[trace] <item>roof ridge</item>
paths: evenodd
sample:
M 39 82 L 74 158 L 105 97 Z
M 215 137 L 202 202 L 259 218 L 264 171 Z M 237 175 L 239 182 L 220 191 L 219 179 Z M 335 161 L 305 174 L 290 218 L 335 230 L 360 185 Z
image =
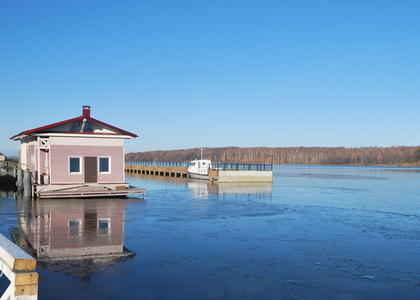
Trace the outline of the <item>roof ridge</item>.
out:
M 27 130 L 24 131 L 11 137 L 12 140 L 22 135 L 29 135 L 34 133 L 43 131 L 59 126 L 67 124 L 85 119 L 92 122 L 107 128 L 123 135 L 127 135 L 133 137 L 133 138 L 138 137 L 136 134 L 126 131 L 114 126 L 104 122 L 98 120 L 93 118 L 88 115 L 83 115 L 78 117 L 77 117 L 58 122 L 43 126 Z

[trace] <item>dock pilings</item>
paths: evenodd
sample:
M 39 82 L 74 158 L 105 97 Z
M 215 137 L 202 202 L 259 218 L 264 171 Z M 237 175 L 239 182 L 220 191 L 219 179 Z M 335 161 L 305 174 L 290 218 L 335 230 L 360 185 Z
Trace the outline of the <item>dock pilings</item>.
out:
M 29 198 L 34 196 L 32 181 L 32 173 L 28 170 L 24 170 L 19 167 L 14 170 L 14 176 L 16 180 L 16 188 L 18 192 L 22 192 L 23 190 L 23 197 L 25 198 Z
M 179 178 L 189 178 L 189 175 L 187 171 L 187 167 L 168 166 L 146 165 L 137 165 L 125 164 L 125 173 L 138 174 L 153 175 L 170 177 Z
M 32 187 L 31 176 L 31 172 L 28 171 L 24 171 L 23 174 L 23 196 L 24 198 L 28 198 L 32 197 L 33 193 Z
M 23 170 L 21 168 L 17 168 L 16 171 L 16 181 L 17 179 L 16 183 L 17 189 L 18 191 L 22 191 L 23 189 Z

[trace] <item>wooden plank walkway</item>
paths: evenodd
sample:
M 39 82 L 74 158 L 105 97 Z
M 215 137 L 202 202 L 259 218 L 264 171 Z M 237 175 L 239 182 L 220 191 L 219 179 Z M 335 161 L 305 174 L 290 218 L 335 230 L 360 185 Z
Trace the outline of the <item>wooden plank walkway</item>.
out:
M 38 196 L 41 198 L 71 198 L 102 197 L 117 197 L 139 195 L 146 195 L 146 189 L 144 189 L 133 187 L 118 186 L 113 189 L 105 186 L 99 185 L 83 185 L 81 186 L 77 186 L 62 188 L 61 189 L 47 190 L 38 192 Z

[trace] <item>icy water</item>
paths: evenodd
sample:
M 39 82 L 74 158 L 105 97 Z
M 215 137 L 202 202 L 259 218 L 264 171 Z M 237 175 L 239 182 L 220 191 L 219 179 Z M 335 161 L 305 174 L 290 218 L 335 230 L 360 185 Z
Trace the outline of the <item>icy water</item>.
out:
M 126 178 L 132 185 L 148 189 L 145 199 L 55 200 L 32 201 L 15 199 L 9 194 L 0 199 L 0 231 L 9 238 L 11 228 L 25 249 L 38 252 L 38 271 L 40 275 L 39 299 L 420 299 L 420 169 L 311 166 L 275 166 L 273 184 L 226 184 L 214 185 L 206 182 L 139 175 Z

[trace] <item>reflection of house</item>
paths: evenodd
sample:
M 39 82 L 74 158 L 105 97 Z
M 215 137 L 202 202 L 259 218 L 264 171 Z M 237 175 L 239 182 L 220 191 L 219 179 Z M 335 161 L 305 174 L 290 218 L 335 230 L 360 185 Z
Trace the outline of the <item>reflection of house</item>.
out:
M 85 277 L 94 272 L 99 264 L 106 265 L 113 261 L 117 261 L 135 255 L 124 248 L 124 213 L 126 204 L 126 200 L 115 198 L 95 200 L 77 199 L 66 201 L 47 199 L 37 202 L 33 205 L 25 200 L 20 200 L 20 211 L 19 228 L 16 235 L 19 246 L 25 248 L 36 257 L 40 264 L 54 271 L 58 271 L 79 277 Z M 92 268 L 84 271 L 84 274 L 72 274 L 80 271 L 80 267 L 88 261 Z M 77 266 L 76 270 L 72 269 Z
M 65 185 L 101 185 L 113 188 L 129 186 L 125 183 L 124 162 L 124 140 L 138 137 L 136 135 L 95 119 L 91 117 L 90 106 L 83 106 L 83 112 L 82 116 L 22 132 L 12 137 L 11 140 L 21 140 L 20 165 L 23 170 L 28 170 L 32 173 L 33 181 L 39 184 L 48 184 L 48 190 L 61 189 Z M 40 186 L 37 191 L 42 191 L 44 187 Z
M 5 155 L 4 156 L 1 152 L 0 155 L 0 168 L 3 168 L 4 167 L 5 159 L 6 158 Z

